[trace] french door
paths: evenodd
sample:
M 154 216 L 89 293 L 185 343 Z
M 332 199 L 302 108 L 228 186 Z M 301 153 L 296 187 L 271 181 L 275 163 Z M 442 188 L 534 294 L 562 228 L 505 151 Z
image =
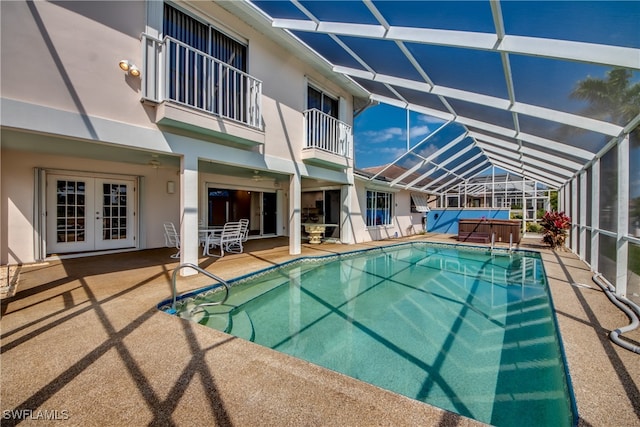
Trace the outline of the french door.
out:
M 50 174 L 47 178 L 47 254 L 64 253 L 126 248 L 135 246 L 135 229 L 134 225 L 135 205 L 134 191 L 135 187 L 135 179 L 105 178 Z

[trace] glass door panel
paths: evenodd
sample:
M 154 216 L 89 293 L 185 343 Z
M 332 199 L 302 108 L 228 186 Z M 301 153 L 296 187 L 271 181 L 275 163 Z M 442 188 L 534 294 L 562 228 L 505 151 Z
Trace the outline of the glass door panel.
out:
M 254 236 L 277 234 L 277 197 L 275 192 L 270 193 L 237 189 L 229 189 L 209 187 L 207 191 L 207 226 L 220 226 L 227 222 L 249 219 L 249 235 Z
M 87 224 L 90 220 L 90 214 L 93 209 L 93 180 L 76 177 L 52 176 L 47 185 L 47 197 L 48 201 L 47 218 L 47 243 L 50 253 L 65 252 L 75 252 L 93 249 L 93 228 L 87 228 Z
M 223 226 L 228 221 L 229 215 L 229 210 L 230 194 L 229 190 L 221 189 L 209 188 L 208 193 L 208 213 L 207 226 Z
M 125 248 L 135 246 L 134 203 L 133 191 L 135 182 L 131 180 L 114 180 L 62 175 L 47 175 L 47 238 L 46 242 L 48 254 L 92 251 L 96 250 Z
M 129 247 L 134 245 L 133 230 L 133 218 L 132 195 L 133 183 L 129 181 L 111 180 L 106 180 L 98 179 L 95 184 L 96 192 L 100 194 L 99 199 L 96 204 L 96 219 L 95 223 L 96 249 L 105 249 Z
M 328 227 L 324 237 L 340 238 L 340 218 L 342 205 L 341 202 L 341 190 L 328 190 L 324 192 L 324 207 L 325 223 L 330 224 L 338 224 L 338 227 Z
M 277 228 L 276 223 L 277 225 L 277 210 L 276 193 L 263 193 L 263 234 L 276 234 Z

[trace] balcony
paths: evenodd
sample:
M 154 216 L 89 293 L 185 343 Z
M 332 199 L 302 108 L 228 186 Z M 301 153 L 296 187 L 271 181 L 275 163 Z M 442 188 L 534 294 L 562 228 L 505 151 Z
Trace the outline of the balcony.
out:
M 317 109 L 309 109 L 304 112 L 306 135 L 305 145 L 303 149 L 302 156 L 303 161 L 341 169 L 352 166 L 352 148 L 353 144 L 352 127 Z
M 264 144 L 264 137 L 261 114 L 262 82 L 246 73 L 168 36 L 161 40 L 143 34 L 143 45 L 144 53 L 142 92 L 143 101 L 156 104 L 156 123 L 211 135 L 224 139 L 247 145 Z

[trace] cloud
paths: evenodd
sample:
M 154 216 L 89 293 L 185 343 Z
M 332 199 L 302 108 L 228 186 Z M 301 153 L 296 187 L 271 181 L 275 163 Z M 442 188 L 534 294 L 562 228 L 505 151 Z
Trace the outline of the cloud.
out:
M 422 126 L 414 126 L 410 128 L 410 133 L 411 137 L 419 137 L 426 136 L 431 133 L 431 130 L 429 126 L 425 125 L 420 125 Z
M 438 147 L 433 144 L 431 144 L 426 147 L 420 147 L 418 150 L 419 154 L 423 157 L 427 157 L 439 150 L 439 147 Z
M 404 134 L 404 130 L 398 127 L 384 128 L 386 129 L 364 131 L 359 133 L 358 140 L 363 140 L 369 143 L 382 143 L 397 139 L 402 138 Z
M 389 161 L 394 160 L 401 156 L 402 155 L 407 152 L 406 148 L 396 147 L 383 147 L 374 151 L 378 153 L 389 155 Z
M 364 141 L 376 144 L 392 141 L 402 141 L 406 140 L 406 129 L 398 127 L 391 127 L 379 130 L 372 130 L 360 132 L 358 134 L 358 141 Z M 423 138 L 432 132 L 429 126 L 423 125 L 415 126 L 410 128 L 410 134 L 412 139 L 417 138 Z
M 439 118 L 434 117 L 432 116 L 424 115 L 420 115 L 417 117 L 418 121 L 430 124 L 435 124 L 440 125 L 444 123 L 445 123 L 445 121 Z
M 394 161 L 404 154 L 406 153 L 406 148 L 399 147 L 379 146 L 373 147 L 375 148 L 370 147 L 356 150 L 356 154 L 358 161 L 364 163 L 363 167 L 386 164 Z

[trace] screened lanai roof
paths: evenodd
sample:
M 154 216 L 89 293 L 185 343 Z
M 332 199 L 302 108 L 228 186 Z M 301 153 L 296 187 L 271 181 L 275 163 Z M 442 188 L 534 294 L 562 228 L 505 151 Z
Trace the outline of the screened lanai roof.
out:
M 637 72 L 640 68 L 640 1 L 386 1 L 370 0 L 332 1 L 244 1 L 241 7 L 253 7 L 269 21 L 272 28 L 292 35 L 331 64 L 333 72 L 347 76 L 369 92 L 371 101 L 392 105 L 439 119 L 442 123 L 435 132 L 388 161 L 370 179 L 384 176 L 394 186 L 423 191 L 457 185 L 494 167 L 544 184 L 551 188 L 559 188 L 620 138 L 629 134 L 640 123 L 640 86 Z M 607 92 L 610 99 L 591 101 L 572 96 L 578 86 L 586 81 L 587 98 L 597 98 L 600 93 Z M 638 87 L 633 98 L 629 89 L 635 83 Z M 367 140 L 356 140 L 355 144 L 367 144 Z M 384 173 L 393 170 L 392 179 Z

